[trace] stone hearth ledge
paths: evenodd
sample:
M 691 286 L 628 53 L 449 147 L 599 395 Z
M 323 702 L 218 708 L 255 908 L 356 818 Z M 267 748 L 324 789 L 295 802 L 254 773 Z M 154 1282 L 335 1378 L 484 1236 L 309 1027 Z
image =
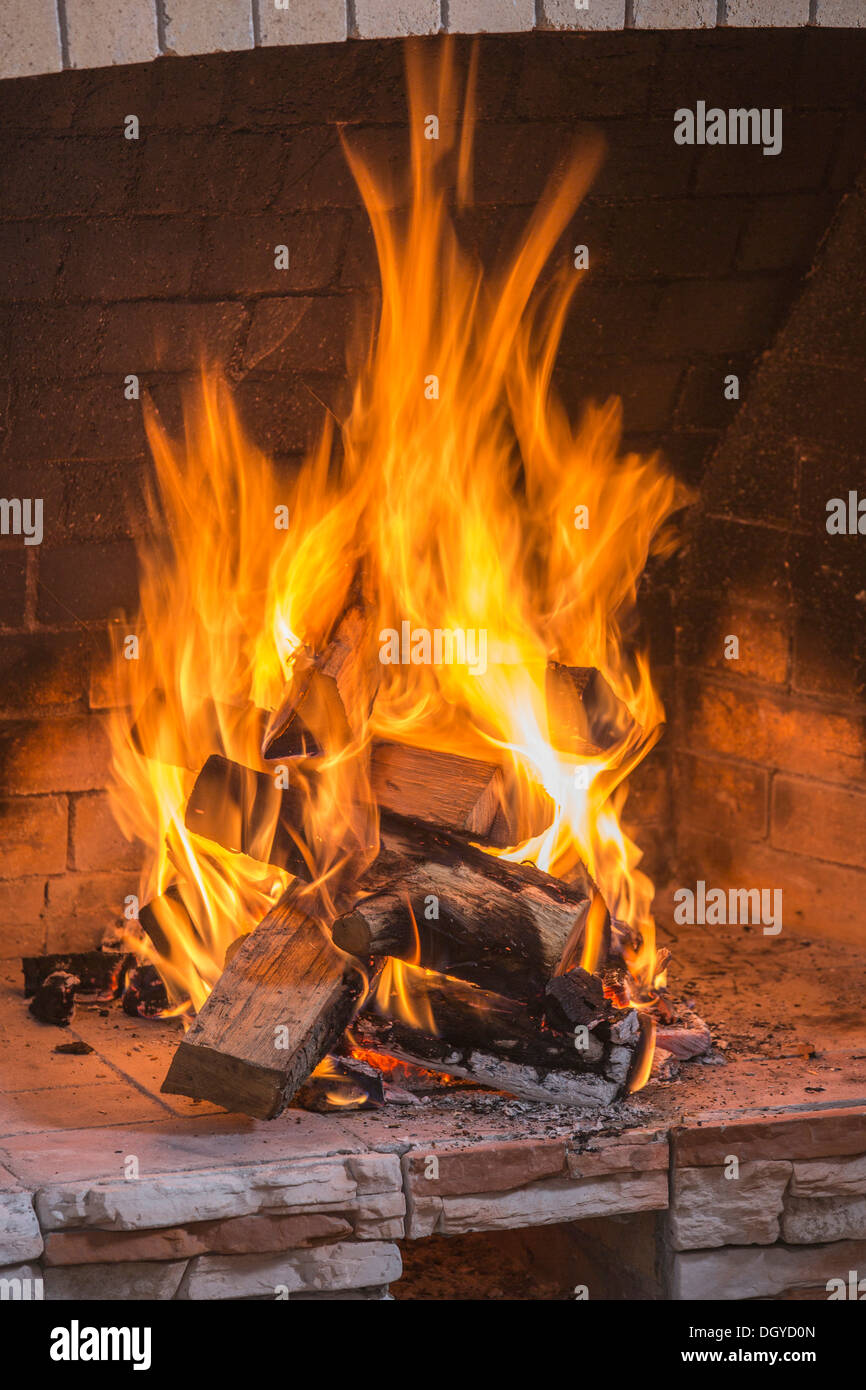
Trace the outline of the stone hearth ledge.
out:
M 346 1234 L 365 1241 L 428 1234 L 428 1229 L 479 1230 L 538 1224 L 593 1215 L 664 1209 L 667 1204 L 667 1144 L 662 1132 L 652 1130 L 596 1139 L 582 1152 L 565 1140 L 536 1139 L 450 1143 L 397 1143 L 398 1152 L 376 1152 L 324 1117 L 291 1115 L 285 1122 L 229 1128 L 226 1117 L 17 1136 L 5 1141 L 2 1152 L 8 1171 L 3 1205 L 25 1234 L 23 1209 L 30 1201 L 39 1225 L 26 1228 L 48 1236 L 47 1264 L 105 1261 L 112 1234 L 131 1255 L 152 1230 L 157 1235 L 144 1258 L 203 1253 L 237 1253 L 243 1238 L 262 1249 L 262 1237 L 278 1247 Z M 312 1219 L 325 1217 L 338 1224 L 318 1227 Z
M 373 1127 L 364 1116 L 336 1119 L 292 1112 L 269 1124 L 216 1115 L 9 1137 L 0 1150 L 0 1230 L 4 1234 L 2 1278 L 41 1278 L 46 1298 L 382 1298 L 401 1270 L 397 1240 L 655 1212 L 667 1221 L 671 1297 L 763 1297 L 793 1290 L 820 1293 L 839 1268 L 857 1268 L 866 1202 L 866 1118 L 862 1107 L 715 1122 L 709 1117 L 669 1136 L 665 1126 L 634 1128 L 621 1133 L 521 1138 L 454 1136 L 432 1116 L 418 1116 L 415 1138 L 387 1116 Z M 739 1182 L 725 1181 L 722 1165 L 733 1152 L 742 1160 Z M 138 1163 L 138 1177 L 120 1176 L 131 1157 Z
M 0 1167 L 0 1266 L 38 1256 L 42 1253 L 43 1240 L 31 1195 L 6 1168 Z
M 7 1225 L 22 1237 L 4 1247 L 7 1259 L 38 1256 L 45 1238 L 44 1257 L 24 1276 L 15 1264 L 0 1270 L 0 1278 L 40 1278 L 45 1299 L 381 1298 L 402 1270 L 396 1239 L 427 1234 L 500 1229 L 642 1210 L 662 1210 L 667 1204 L 668 1145 L 663 1134 L 650 1130 L 592 1140 L 585 1150 L 566 1140 L 537 1139 L 412 1145 L 382 1138 L 392 1152 L 369 1150 L 327 1117 L 290 1115 L 266 1126 L 218 1117 L 12 1137 L 3 1147 Z M 137 1177 L 116 1176 L 132 1157 L 139 1165 Z

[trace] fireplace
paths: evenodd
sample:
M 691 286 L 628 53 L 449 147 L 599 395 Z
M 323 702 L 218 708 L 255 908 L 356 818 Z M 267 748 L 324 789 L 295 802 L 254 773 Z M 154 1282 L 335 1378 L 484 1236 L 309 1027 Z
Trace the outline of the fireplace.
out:
M 786 28 L 740 27 L 736 1 L 695 7 L 694 31 L 638 2 L 599 29 L 547 1 L 506 25 L 495 6 L 449 4 L 454 39 L 445 48 L 438 4 L 393 24 L 360 0 L 327 31 L 296 32 L 264 3 L 214 36 L 201 15 L 93 36 L 69 0 L 59 29 L 25 43 L 0 91 L 7 287 L 3 451 L 0 957 L 4 966 L 0 1273 L 53 1299 L 829 1298 L 866 1250 L 866 1033 L 859 996 L 864 962 L 862 428 L 863 39 L 851 15 L 794 14 Z

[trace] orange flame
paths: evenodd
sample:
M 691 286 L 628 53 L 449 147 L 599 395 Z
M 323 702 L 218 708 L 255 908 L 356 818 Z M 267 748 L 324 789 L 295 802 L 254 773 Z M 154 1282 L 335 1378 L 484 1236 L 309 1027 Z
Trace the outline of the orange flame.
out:
M 485 634 L 486 663 L 384 664 L 373 713 L 357 710 L 355 742 L 323 763 L 315 867 L 322 886 L 357 829 L 350 807 L 369 801 L 364 746 L 373 735 L 469 754 L 494 751 L 510 771 L 510 792 L 528 834 L 528 810 L 544 791 L 554 807 L 546 829 L 505 852 L 565 878 L 581 860 L 597 882 L 635 980 L 649 990 L 654 975 L 653 889 L 620 822 L 626 778 L 657 740 L 664 715 L 644 654 L 626 649 L 621 630 L 651 549 L 665 553 L 674 545 L 667 523 L 685 495 L 656 457 L 619 456 L 620 404 L 592 406 L 573 424 L 552 386 L 553 368 L 569 302 L 581 279 L 570 259 L 542 284 L 542 274 L 599 165 L 601 147 L 592 141 L 569 155 L 509 259 L 489 274 L 460 246 L 447 194 L 456 185 L 458 213 L 469 201 L 473 119 L 459 120 L 451 49 L 434 72 L 412 51 L 409 57 L 411 154 L 408 200 L 400 197 L 347 145 L 346 153 L 372 222 L 382 282 L 378 322 L 353 370 L 354 400 L 338 434 L 326 418 L 318 445 L 288 483 L 245 437 L 226 387 L 208 371 L 187 408 L 184 439 L 170 440 L 151 409 L 146 418 L 157 478 L 149 502 L 153 528 L 141 543 L 140 659 L 115 661 L 119 701 L 141 719 L 135 740 L 128 713 L 118 707 L 113 724 L 116 817 L 150 852 L 141 887 L 143 902 L 175 884 L 188 913 L 165 913 L 169 955 L 154 953 L 173 999 L 189 996 L 198 1008 L 221 970 L 228 943 L 259 920 L 286 883 L 286 876 L 199 839 L 184 828 L 184 808 L 195 772 L 214 749 L 214 721 L 227 757 L 260 768 L 260 710 L 276 709 L 302 646 L 317 650 L 333 626 L 359 573 L 382 640 L 404 623 L 431 632 Z M 550 659 L 599 669 L 631 717 L 612 749 L 559 751 L 553 747 L 545 700 L 545 668 Z M 417 1011 L 401 966 L 393 966 L 383 987 Z M 430 112 L 439 112 L 439 139 L 426 139 Z M 165 698 L 140 714 L 154 689 Z M 165 751 L 180 742 L 183 766 Z M 587 528 L 576 526 L 577 508 L 586 508 Z M 274 525 L 287 508 L 288 530 Z

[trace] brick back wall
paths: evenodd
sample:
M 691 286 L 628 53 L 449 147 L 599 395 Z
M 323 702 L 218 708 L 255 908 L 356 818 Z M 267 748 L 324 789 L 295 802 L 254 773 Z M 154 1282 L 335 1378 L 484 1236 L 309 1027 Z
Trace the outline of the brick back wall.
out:
M 177 423 L 180 386 L 195 373 L 202 344 L 232 380 L 248 431 L 277 460 L 294 461 L 315 436 L 325 406 L 345 400 L 345 329 L 377 280 L 369 232 L 339 147 L 337 123 L 350 123 L 355 140 L 391 161 L 403 159 L 406 120 L 401 49 L 395 42 L 367 42 L 159 61 L 134 67 L 60 74 L 0 84 L 0 328 L 0 493 L 45 498 L 45 537 L 41 548 L 0 537 L 0 773 L 0 956 L 93 945 L 136 885 L 135 851 L 114 831 L 105 794 L 108 758 L 99 672 L 106 618 L 135 606 L 134 537 L 147 458 L 139 403 L 124 400 L 123 377 L 135 372 L 170 424 Z M 566 326 L 558 383 L 575 410 L 586 396 L 623 396 L 627 446 L 663 449 L 678 472 L 695 486 L 739 405 L 723 401 L 721 379 L 736 370 L 743 381 L 795 301 L 817 242 L 854 177 L 864 147 L 861 35 L 808 32 L 719 31 L 710 34 L 514 35 L 481 41 L 476 209 L 465 221 L 465 235 L 487 259 L 519 233 L 555 162 L 582 122 L 605 131 L 608 160 L 560 250 L 586 241 L 592 265 Z M 768 159 L 755 149 L 697 149 L 673 144 L 672 110 L 697 101 L 785 108 L 784 153 Z M 630 809 L 653 874 L 669 874 L 675 845 L 667 738 L 636 778 Z M 670 563 L 651 568 L 640 600 L 656 671 L 669 703 L 676 690 L 673 601 L 678 569 Z M 276 243 L 290 245 L 291 269 L 273 269 Z M 140 140 L 122 138 L 127 114 L 140 117 Z M 457 61 L 465 67 L 470 45 L 458 40 Z
M 866 535 L 827 533 L 827 502 L 856 491 L 866 499 L 866 398 L 864 394 L 866 298 L 866 169 L 856 188 L 842 203 L 802 295 L 755 376 L 749 400 L 707 469 L 700 506 L 691 519 L 690 547 L 677 606 L 676 794 L 681 872 L 721 886 L 781 887 L 787 924 L 863 942 L 866 929 Z M 724 639 L 732 633 L 740 638 L 739 659 L 724 658 Z

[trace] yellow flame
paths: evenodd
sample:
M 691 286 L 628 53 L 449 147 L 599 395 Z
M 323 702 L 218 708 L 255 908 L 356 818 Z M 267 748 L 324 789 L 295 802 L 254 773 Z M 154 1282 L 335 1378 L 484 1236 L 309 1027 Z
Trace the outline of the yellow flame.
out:
M 435 70 L 425 68 L 414 49 L 409 58 L 411 153 L 407 199 L 396 195 L 349 145 L 345 149 L 373 225 L 381 278 L 379 321 L 353 365 L 353 404 L 338 433 L 326 417 L 318 445 L 288 482 L 246 438 L 226 386 L 208 370 L 187 407 L 184 439 L 171 440 L 151 409 L 146 415 L 156 479 L 149 501 L 152 529 L 141 543 L 140 659 L 115 661 L 120 703 L 139 714 L 154 689 L 164 692 L 132 740 L 130 716 L 119 707 L 112 723 L 117 818 L 150 852 L 140 891 L 146 901 L 175 883 L 195 925 L 191 931 L 177 913 L 164 924 L 173 949 L 157 961 L 175 998 L 188 994 L 197 1008 L 218 976 L 228 943 L 262 917 L 287 877 L 196 838 L 182 824 L 194 773 L 214 749 L 214 722 L 227 757 L 260 768 L 258 710 L 277 708 L 301 647 L 320 649 L 357 582 L 375 613 L 376 633 L 411 628 L 486 634 L 487 664 L 383 665 L 373 714 L 358 710 L 354 744 L 322 765 L 315 869 L 324 884 L 357 828 L 350 808 L 369 800 L 364 749 L 371 735 L 467 753 L 494 752 L 507 767 L 523 837 L 505 853 L 565 877 L 583 860 L 599 886 L 635 978 L 650 989 L 655 958 L 651 885 L 620 822 L 626 777 L 657 740 L 664 715 L 643 653 L 626 648 L 621 631 L 649 553 L 673 547 L 667 521 L 685 496 L 658 459 L 619 454 L 621 413 L 618 401 L 590 406 L 575 424 L 554 391 L 553 368 L 568 305 L 582 278 L 569 260 L 544 282 L 543 271 L 599 166 L 601 146 L 588 141 L 563 164 L 512 254 L 489 275 L 459 243 L 448 190 L 456 185 L 458 211 L 470 198 L 472 111 L 459 121 L 451 51 Z M 631 717 L 610 750 L 554 749 L 544 696 L 547 661 L 598 668 Z M 530 839 L 528 809 L 544 791 L 554 806 L 549 825 Z M 387 987 L 407 998 L 404 968 L 393 966 Z M 441 112 L 439 140 L 425 139 L 425 115 Z M 288 508 L 289 529 L 274 525 L 279 507 Z M 588 528 L 574 525 L 578 507 L 587 509 Z

